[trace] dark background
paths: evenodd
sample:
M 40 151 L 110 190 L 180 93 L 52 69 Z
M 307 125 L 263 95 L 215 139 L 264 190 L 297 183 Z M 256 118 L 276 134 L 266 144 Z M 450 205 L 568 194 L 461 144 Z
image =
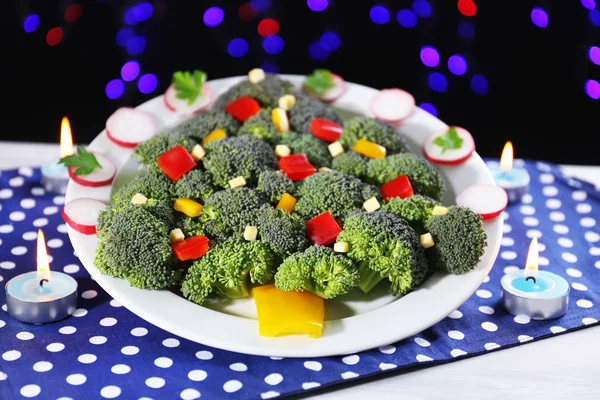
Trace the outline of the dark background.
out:
M 419 104 L 430 103 L 436 107 L 439 118 L 448 123 L 465 127 L 474 134 L 479 154 L 498 158 L 506 140 L 513 140 L 516 157 L 577 164 L 600 164 L 599 149 L 592 145 L 600 133 L 599 112 L 600 100 L 590 98 L 584 89 L 587 80 L 600 80 L 600 66 L 593 63 L 588 54 L 591 46 L 600 46 L 600 11 L 587 9 L 594 1 L 481 1 L 474 1 L 477 7 L 476 15 L 469 17 L 462 15 L 455 0 L 428 0 L 432 11 L 430 17 L 418 17 L 414 28 L 401 27 L 397 19 L 397 11 L 413 9 L 413 0 L 370 1 L 329 0 L 327 8 L 319 12 L 312 11 L 305 0 L 239 1 L 235 0 L 189 1 L 146 1 L 152 5 L 152 15 L 148 20 L 136 21 L 130 9 L 139 5 L 140 1 L 92 0 L 79 2 L 44 0 L 33 1 L 13 0 L 4 25 L 8 30 L 4 43 L 10 42 L 2 63 L 11 70 L 5 78 L 5 99 L 4 127 L 0 136 L 2 140 L 58 142 L 60 121 L 65 114 L 70 118 L 76 143 L 88 143 L 102 130 L 107 117 L 119 106 L 135 106 L 163 92 L 169 84 L 172 71 L 202 69 L 208 73 L 209 79 L 244 74 L 251 68 L 268 63 L 280 72 L 305 74 L 317 67 L 328 68 L 350 81 L 377 88 L 400 87 L 412 93 Z M 105 93 L 107 82 L 120 78 L 121 67 L 129 60 L 137 60 L 141 67 L 140 76 L 152 72 L 158 79 L 157 89 L 148 94 L 139 93 L 136 80 L 125 83 L 125 92 L 117 99 L 109 99 Z M 278 55 L 267 54 L 256 26 L 265 17 L 275 18 L 281 25 L 278 34 L 286 45 Z M 315 60 L 309 55 L 308 46 L 318 46 L 320 36 L 327 31 L 336 32 L 342 43 L 323 60 Z M 145 49 L 138 55 L 128 54 L 127 46 L 117 45 L 117 33 L 124 28 L 131 29 L 120 35 L 142 36 L 146 42 Z M 423 65 L 419 56 L 421 48 L 427 45 L 435 47 L 441 56 L 439 66 L 432 68 Z M 203 13 L 212 5 L 224 9 L 224 21 L 215 28 L 203 24 Z M 461 54 L 468 62 L 467 72 L 459 77 L 449 72 L 447 62 L 452 54 Z M 233 38 L 244 38 L 248 43 L 248 53 L 241 57 L 232 57 L 226 49 Z M 442 73 L 448 80 L 447 90 L 442 93 L 430 89 L 428 78 L 432 72 Z M 531 14 L 534 7 L 542 7 L 549 15 L 549 25 L 543 29 L 532 23 Z M 369 16 L 373 6 L 384 6 L 391 17 L 385 24 L 375 24 Z M 469 83 L 474 74 L 484 75 L 489 87 L 486 94 L 476 94 Z M 61 27 L 65 35 L 55 47 L 47 45 L 47 32 L 54 27 Z M 81 16 L 73 22 L 65 21 L 65 10 L 75 4 L 81 5 Z M 28 34 L 24 28 L 24 20 L 31 14 L 39 15 L 39 27 Z M 461 37 L 458 32 L 460 22 L 471 24 L 475 33 L 472 39 Z

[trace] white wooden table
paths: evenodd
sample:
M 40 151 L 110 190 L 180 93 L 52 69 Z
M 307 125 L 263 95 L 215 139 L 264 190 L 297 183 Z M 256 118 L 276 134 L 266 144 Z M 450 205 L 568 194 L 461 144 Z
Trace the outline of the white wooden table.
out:
M 359 381 L 353 384 L 324 390 L 312 398 L 325 400 L 370 399 L 404 399 L 478 400 L 487 399 L 509 400 L 516 399 L 579 399 L 600 400 L 600 327 L 594 327 L 524 345 L 450 363 L 406 372 L 383 374 L 378 377 Z M 0 142 L 0 169 L 14 168 L 25 165 L 37 166 L 56 158 L 59 153 L 58 145 L 47 144 Z M 568 175 L 591 182 L 600 187 L 600 166 L 563 166 L 563 171 Z

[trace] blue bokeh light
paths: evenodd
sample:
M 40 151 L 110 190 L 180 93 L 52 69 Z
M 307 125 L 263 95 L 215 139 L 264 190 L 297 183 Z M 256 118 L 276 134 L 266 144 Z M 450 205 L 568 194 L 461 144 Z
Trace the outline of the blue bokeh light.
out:
M 209 7 L 205 12 L 203 16 L 203 20 L 205 25 L 209 27 L 215 27 L 221 24 L 224 18 L 224 12 L 222 8 L 216 7 Z
M 285 44 L 282 38 L 276 35 L 271 36 L 267 37 L 263 40 L 263 47 L 265 51 L 269 54 L 274 55 L 279 54 L 283 49 Z
M 456 75 L 460 76 L 465 74 L 467 70 L 467 62 L 465 58 L 459 55 L 452 55 L 448 60 L 448 64 L 447 64 L 449 71 L 455 75 Z
M 590 10 L 595 8 L 596 7 L 596 3 L 595 0 L 580 0 L 581 3 L 583 7 Z
M 339 48 L 341 44 L 341 40 L 340 36 L 336 33 L 332 31 L 327 31 L 321 35 L 319 42 L 324 49 L 328 51 L 334 51 Z
M 476 94 L 481 95 L 485 95 L 488 91 L 488 83 L 487 79 L 483 76 L 478 74 L 476 74 L 472 76 L 470 83 L 471 88 Z
M 426 0 L 414 0 L 412 4 L 412 11 L 418 16 L 422 18 L 427 18 L 431 16 L 432 14 L 432 8 L 430 3 Z
M 438 112 L 436 108 L 433 104 L 429 103 L 423 103 L 419 105 L 420 108 L 429 113 L 433 115 L 433 116 L 437 116 L 438 114 Z
M 537 27 L 543 28 L 547 27 L 549 20 L 548 15 L 544 9 L 537 7 L 532 10 L 531 15 L 531 19 L 534 25 L 539 26 Z
M 142 22 L 147 20 L 151 18 L 153 13 L 153 5 L 147 2 L 142 2 L 137 5 L 134 9 L 134 13 L 135 17 L 138 22 Z
M 250 2 L 250 6 L 258 13 L 262 13 L 266 11 L 267 11 L 270 6 L 270 0 L 251 0 Z
M 134 36 L 129 39 L 128 39 L 126 44 L 127 50 L 127 52 L 131 55 L 137 55 L 141 54 L 144 50 L 146 46 L 146 41 L 144 37 L 140 36 Z
M 410 10 L 400 10 L 397 14 L 397 20 L 400 25 L 405 28 L 412 28 L 416 26 L 418 21 L 417 20 L 417 16 Z
M 135 6 L 127 9 L 124 14 L 124 20 L 126 24 L 130 25 L 134 25 L 138 23 L 138 21 L 136 15 L 136 8 Z
M 316 41 L 311 44 L 308 49 L 309 54 L 312 59 L 317 60 L 322 60 L 326 59 L 329 55 L 329 51 L 321 46 L 320 42 Z
M 279 70 L 278 66 L 272 63 L 266 62 L 260 67 L 266 72 L 269 73 L 277 74 Z
M 600 11 L 596 9 L 592 9 L 591 11 L 590 9 L 588 16 L 592 24 L 598 27 L 600 27 Z
M 369 14 L 372 21 L 377 24 L 386 24 L 390 19 L 390 14 L 388 10 L 384 7 L 382 6 L 375 6 L 370 9 L 370 13 Z
M 245 40 L 241 38 L 236 38 L 232 40 L 231 40 L 228 45 L 228 53 L 232 56 L 238 58 L 244 56 L 248 51 L 248 42 Z
M 118 45 L 122 47 L 127 45 L 128 40 L 132 38 L 135 34 L 134 30 L 131 28 L 123 28 L 118 31 L 118 32 L 116 36 L 116 41 Z
M 110 81 L 106 85 L 105 89 L 105 93 L 108 98 L 112 100 L 116 99 L 122 96 L 124 92 L 125 88 L 125 85 L 123 81 L 119 79 L 114 79 Z
M 307 4 L 309 8 L 313 11 L 319 12 L 325 10 L 328 6 L 328 0 L 307 0 Z
M 157 87 L 158 83 L 157 77 L 153 74 L 149 73 L 141 76 L 138 81 L 138 89 L 141 93 L 146 94 L 152 93 Z
M 420 57 L 423 64 L 429 67 L 435 67 L 439 65 L 440 58 L 438 52 L 434 47 L 428 46 L 424 46 L 420 52 Z
M 458 25 L 458 34 L 460 38 L 464 40 L 469 41 L 473 40 L 473 39 L 475 35 L 475 29 L 473 25 L 469 22 L 467 21 L 461 21 Z
M 24 21 L 24 24 L 23 24 L 25 32 L 27 33 L 31 33 L 35 31 L 38 28 L 39 24 L 39 19 L 38 15 L 34 14 L 30 14 Z
M 428 79 L 428 83 L 432 90 L 439 93 L 445 92 L 447 90 L 448 84 L 447 78 L 441 73 L 437 72 L 434 72 L 430 74 Z
M 129 61 L 125 63 L 121 69 L 121 76 L 123 80 L 127 82 L 135 80 L 139 74 L 140 70 L 140 66 L 138 62 L 136 61 Z

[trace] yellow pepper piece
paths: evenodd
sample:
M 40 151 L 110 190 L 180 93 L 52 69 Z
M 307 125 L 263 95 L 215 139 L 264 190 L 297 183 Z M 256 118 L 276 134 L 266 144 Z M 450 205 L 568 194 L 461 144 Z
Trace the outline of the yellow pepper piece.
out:
M 199 203 L 187 198 L 176 198 L 173 208 L 177 211 L 181 212 L 190 217 L 196 217 L 200 215 L 202 211 L 203 206 Z
M 272 122 L 277 128 L 280 133 L 289 131 L 290 127 L 289 124 L 289 120 L 287 114 L 285 110 L 281 108 L 274 108 L 272 111 Z
M 281 198 L 276 207 L 276 208 L 285 210 L 289 212 L 290 213 L 292 213 L 296 203 L 296 198 L 291 195 L 287 193 L 284 193 Z
M 309 292 L 283 291 L 278 290 L 274 285 L 255 287 L 252 291 L 257 309 L 259 328 L 259 335 L 264 336 L 278 336 L 298 334 L 307 334 L 312 337 L 320 337 L 323 329 L 324 321 L 324 302 L 322 298 Z
M 209 142 L 221 139 L 227 136 L 226 132 L 219 128 L 213 131 L 204 138 L 201 143 L 202 146 Z
M 353 148 L 354 151 L 362 155 L 371 158 L 380 159 L 386 157 L 386 148 L 382 146 L 372 142 L 362 139 L 358 139 L 355 144 Z

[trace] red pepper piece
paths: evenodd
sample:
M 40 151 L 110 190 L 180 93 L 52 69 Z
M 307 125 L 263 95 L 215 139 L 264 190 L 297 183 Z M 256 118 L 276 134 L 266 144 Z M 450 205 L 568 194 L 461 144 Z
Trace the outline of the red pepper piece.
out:
M 317 118 L 313 118 L 310 125 L 310 130 L 314 136 L 325 141 L 334 142 L 338 140 L 342 134 L 343 130 L 343 126 L 335 122 L 330 120 Z
M 397 177 L 382 185 L 380 189 L 383 199 L 385 200 L 396 197 L 405 198 L 412 196 L 414 193 L 409 179 L 407 175 L 402 175 Z
M 284 157 L 283 157 L 278 161 L 278 166 L 282 171 L 289 179 L 294 181 L 301 180 L 307 177 L 312 175 L 316 172 L 316 168 L 309 162 L 305 154 L 296 154 Z
M 179 145 L 172 148 L 159 156 L 157 160 L 158 167 L 165 173 L 172 182 L 176 182 L 178 180 L 184 175 L 195 167 L 196 167 L 196 163 L 188 151 L 183 146 Z
M 307 234 L 314 245 L 327 245 L 335 241 L 337 237 L 342 231 L 342 230 L 330 212 L 327 211 L 313 218 L 306 222 Z
M 194 260 L 199 258 L 206 254 L 208 250 L 209 246 L 209 239 L 206 237 L 201 235 L 197 235 L 184 240 L 173 243 L 171 246 L 177 258 L 181 261 Z
M 224 111 L 228 113 L 238 120 L 244 122 L 248 119 L 256 114 L 261 111 L 261 107 L 257 101 L 252 98 L 248 96 L 242 96 L 231 102 L 224 107 Z

